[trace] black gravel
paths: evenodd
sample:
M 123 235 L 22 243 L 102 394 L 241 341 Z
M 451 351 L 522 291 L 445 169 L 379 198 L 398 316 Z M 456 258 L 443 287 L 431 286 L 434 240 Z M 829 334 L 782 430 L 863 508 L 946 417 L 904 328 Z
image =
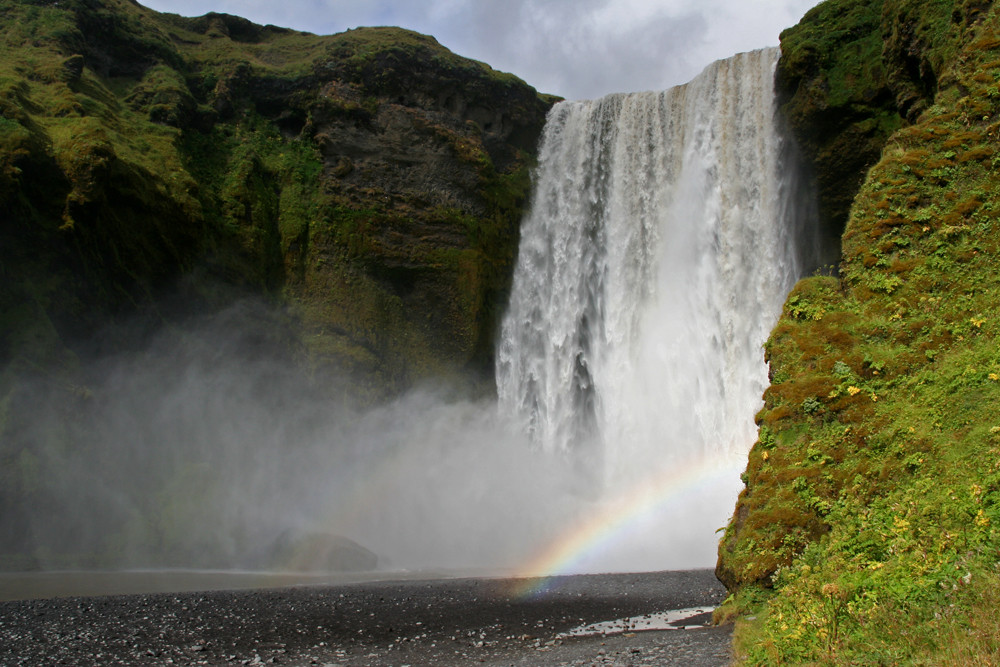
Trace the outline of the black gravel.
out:
M 725 593 L 710 571 L 696 571 L 556 577 L 543 593 L 529 598 L 516 594 L 509 579 L 460 579 L 378 582 L 345 585 L 175 594 L 148 594 L 0 602 L 0 666 L 82 665 L 322 665 L 331 666 L 586 665 L 645 666 L 660 665 L 715 666 L 729 663 L 730 628 L 708 627 L 560 639 L 559 634 L 586 624 L 684 608 L 718 605 Z

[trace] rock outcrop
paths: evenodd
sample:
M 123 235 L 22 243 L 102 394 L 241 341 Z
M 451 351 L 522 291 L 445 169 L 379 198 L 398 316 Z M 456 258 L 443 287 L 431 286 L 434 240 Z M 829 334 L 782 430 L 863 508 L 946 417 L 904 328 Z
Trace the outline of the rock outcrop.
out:
M 214 13 L 194 19 L 154 12 L 130 0 L 0 0 L 0 569 L 132 565 L 125 553 L 155 554 L 142 563 L 216 567 L 249 548 L 238 540 L 192 538 L 187 527 L 213 497 L 213 480 L 250 455 L 244 433 L 231 460 L 220 454 L 225 441 L 253 421 L 258 435 L 279 421 L 300 435 L 321 415 L 346 402 L 370 406 L 427 380 L 458 387 L 464 396 L 492 392 L 493 335 L 509 284 L 536 141 L 552 101 L 515 77 L 451 53 L 432 38 L 396 28 L 362 29 L 321 37 Z M 294 438 L 281 433 L 257 443 L 256 455 L 293 459 Z M 48 520 L 81 505 L 61 492 L 70 487 L 88 497 L 89 515 L 58 529 Z M 209 444 L 180 425 L 186 410 L 189 424 L 226 423 Z M 196 399 L 184 377 L 203 374 L 213 394 Z M 121 417 L 136 422 L 112 445 L 106 428 Z M 80 479 L 91 466 L 115 478 L 113 483 Z M 112 517 L 113 529 L 93 525 L 94 516 Z
M 814 170 L 820 201 L 821 222 L 834 238 L 843 232 L 851 205 L 870 167 L 877 162 L 890 135 L 904 125 L 913 122 L 934 100 L 941 83 L 949 85 L 947 67 L 970 26 L 980 20 L 989 2 L 935 3 L 848 0 L 821 3 L 807 13 L 799 24 L 784 31 L 781 36 L 782 54 L 775 77 L 782 110 Z
M 534 146 L 551 102 L 521 81 L 450 53 L 432 38 L 396 28 L 361 29 L 322 38 L 216 13 L 192 19 L 150 11 L 129 0 L 71 0 L 54 4 L 11 0 L 3 3 L 4 62 L 0 83 L 2 166 L 0 170 L 0 250 L 5 278 L 0 300 L 12 314 L 0 328 L 2 363 L 71 351 L 114 318 L 142 312 L 154 323 L 220 307 L 238 295 L 258 294 L 285 304 L 299 321 L 301 338 L 312 365 L 348 375 L 374 397 L 395 393 L 420 379 L 490 368 L 496 312 L 507 287 Z

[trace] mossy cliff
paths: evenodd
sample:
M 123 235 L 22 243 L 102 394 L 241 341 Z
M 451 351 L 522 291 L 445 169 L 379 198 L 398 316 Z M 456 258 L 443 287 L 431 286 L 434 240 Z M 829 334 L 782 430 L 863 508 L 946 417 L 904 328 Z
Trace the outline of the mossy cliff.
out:
M 808 277 L 795 287 L 765 348 L 772 374 L 738 504 L 721 543 L 717 573 L 734 594 L 723 613 L 743 611 L 737 634 L 737 651 L 744 664 L 995 664 L 1000 647 L 997 631 L 1000 582 L 1000 283 L 997 268 L 1000 263 L 1000 17 L 991 1 L 827 0 L 783 35 L 779 78 L 786 112 L 815 167 L 826 224 L 842 233 L 842 257 L 837 276 Z
M 535 145 L 552 102 L 515 77 L 450 53 L 432 38 L 395 28 L 362 29 L 321 37 L 216 14 L 191 19 L 153 12 L 129 0 L 0 0 L 0 568 L 152 566 L 203 567 L 270 566 L 260 549 L 263 519 L 221 526 L 227 505 L 219 483 L 243 465 L 276 475 L 259 461 L 305 461 L 313 440 L 332 446 L 336 433 L 308 436 L 317 423 L 353 423 L 344 403 L 371 405 L 432 378 L 466 393 L 492 391 L 492 338 L 508 286 Z
M 551 101 L 514 77 L 450 53 L 432 38 L 395 28 L 360 29 L 322 38 L 215 13 L 192 19 L 156 13 L 128 0 L 0 0 L 0 306 L 0 365 L 37 368 L 74 357 L 80 343 L 117 321 L 145 319 L 151 329 L 193 312 L 213 310 L 242 295 L 259 295 L 287 308 L 293 333 L 311 367 L 349 376 L 371 396 L 392 394 L 420 380 L 489 368 L 495 319 L 509 279 L 521 207 L 528 192 L 531 156 Z

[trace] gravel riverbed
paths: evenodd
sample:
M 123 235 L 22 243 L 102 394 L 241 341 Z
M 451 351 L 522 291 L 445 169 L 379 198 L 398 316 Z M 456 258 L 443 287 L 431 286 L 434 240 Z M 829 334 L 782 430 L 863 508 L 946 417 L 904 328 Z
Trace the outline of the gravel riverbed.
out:
M 0 665 L 33 667 L 45 665 L 302 665 L 396 667 L 483 665 L 551 666 L 608 665 L 627 667 L 674 665 L 705 667 L 727 665 L 730 654 L 730 628 L 707 626 L 710 614 L 702 613 L 676 623 L 688 629 L 632 631 L 584 636 L 566 636 L 571 630 L 591 624 L 654 614 L 676 609 L 713 608 L 724 598 L 725 592 L 708 569 L 694 571 L 568 576 L 549 579 L 541 592 L 527 594 L 524 580 L 484 578 L 384 581 L 335 585 L 314 585 L 267 589 L 71 597 L 0 602 Z

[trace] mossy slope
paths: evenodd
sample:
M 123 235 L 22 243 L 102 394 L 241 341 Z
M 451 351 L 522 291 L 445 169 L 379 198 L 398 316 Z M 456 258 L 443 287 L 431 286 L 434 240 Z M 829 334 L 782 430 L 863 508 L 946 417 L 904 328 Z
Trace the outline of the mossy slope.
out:
M 132 352 L 167 337 L 182 341 L 212 312 L 242 313 L 211 329 L 212 347 L 249 364 L 280 365 L 287 395 L 268 397 L 267 406 L 293 403 L 292 395 L 320 404 L 338 391 L 370 404 L 430 378 L 474 379 L 462 389 L 490 390 L 494 325 L 509 282 L 534 147 L 552 101 L 516 78 L 451 53 L 432 38 L 396 28 L 360 29 L 333 36 L 314 36 L 216 13 L 193 19 L 156 13 L 130 0 L 0 0 L 0 567 L 114 565 L 125 533 L 150 553 L 170 555 L 164 546 L 184 531 L 164 529 L 166 508 L 180 503 L 193 511 L 210 500 L 208 485 L 141 489 L 143 519 L 130 528 L 84 536 L 71 532 L 42 546 L 30 518 L 60 512 L 60 480 L 73 478 L 67 460 L 100 461 L 106 453 L 94 421 L 116 397 L 101 381 L 102 359 Z M 186 479 L 189 463 L 162 465 L 162 479 Z M 148 465 L 171 460 L 171 452 L 141 452 Z M 121 510 L 94 505 L 94 514 Z
M 830 0 L 809 14 L 789 38 L 812 30 L 828 81 L 845 58 L 830 60 L 821 41 L 863 10 L 880 43 L 857 51 L 870 54 L 850 67 L 884 74 L 887 106 L 868 111 L 870 119 L 895 110 L 901 128 L 890 134 L 852 202 L 844 234 L 840 277 L 814 277 L 801 281 L 789 296 L 781 319 L 766 346 L 772 380 L 759 416 L 760 436 L 750 455 L 743 491 L 721 547 L 718 574 L 734 593 L 730 608 L 753 612 L 757 620 L 743 623 L 738 634 L 739 657 L 748 664 L 993 664 L 1000 648 L 996 627 L 996 588 L 1000 558 L 1000 344 L 1000 284 L 996 271 L 1000 257 L 1000 165 L 995 161 L 1000 131 L 1000 18 L 991 2 L 837 2 Z M 845 77 L 845 99 L 865 95 L 871 79 Z M 858 136 L 850 122 L 833 138 L 814 133 L 828 147 Z M 874 41 L 871 30 L 858 41 Z
M 346 368 L 374 390 L 395 391 L 425 376 L 488 365 L 497 298 L 505 291 L 532 151 L 550 102 L 518 79 L 448 52 L 432 38 L 395 28 L 365 29 L 324 37 L 253 24 L 237 17 L 213 14 L 194 19 L 156 13 L 128 0 L 70 0 L 58 3 L 6 0 L 0 2 L 0 202 L 4 285 L 0 299 L 17 312 L 0 327 L 3 362 L 37 353 L 12 342 L 26 328 L 49 327 L 67 348 L 114 316 L 145 308 L 164 318 L 160 295 L 181 285 L 191 306 L 214 307 L 237 291 L 269 295 L 292 305 L 302 320 L 308 348 L 317 364 Z

